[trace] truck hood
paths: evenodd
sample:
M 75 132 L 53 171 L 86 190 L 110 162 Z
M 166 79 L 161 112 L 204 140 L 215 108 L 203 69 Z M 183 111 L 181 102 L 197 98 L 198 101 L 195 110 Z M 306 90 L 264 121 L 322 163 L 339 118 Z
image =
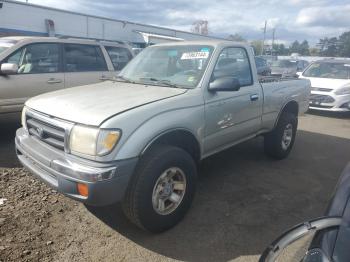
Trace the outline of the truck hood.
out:
M 342 87 L 347 84 L 350 84 L 350 80 L 346 79 L 336 79 L 324 78 L 306 77 L 301 76 L 300 78 L 302 78 L 310 80 L 312 88 L 328 88 L 333 90 L 338 89 Z
M 112 116 L 143 105 L 151 103 L 171 97 L 183 94 L 188 90 L 184 89 L 179 89 L 167 87 L 155 86 L 150 86 L 128 83 L 108 81 L 101 83 L 82 86 L 61 90 L 44 94 L 30 99 L 26 102 L 26 106 L 30 108 L 48 115 L 73 122 L 89 125 L 98 126 L 105 120 Z

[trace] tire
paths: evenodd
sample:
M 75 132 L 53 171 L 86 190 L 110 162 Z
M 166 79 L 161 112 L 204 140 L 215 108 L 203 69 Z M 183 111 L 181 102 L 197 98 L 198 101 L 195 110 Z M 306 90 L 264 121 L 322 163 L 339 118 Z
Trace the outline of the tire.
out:
M 141 157 L 140 162 L 132 179 L 128 187 L 125 198 L 122 204 L 123 210 L 126 216 L 135 224 L 139 227 L 153 233 L 158 233 L 166 230 L 176 225 L 186 214 L 192 202 L 195 193 L 197 173 L 195 163 L 192 157 L 185 151 L 177 147 L 166 145 L 161 145 L 155 147 Z M 174 184 L 168 183 L 163 187 L 161 182 L 167 180 L 168 176 L 172 176 L 172 180 L 177 182 L 177 187 L 185 190 L 180 190 L 172 189 Z M 171 200 L 164 200 L 167 196 L 171 199 L 172 193 L 176 193 L 177 197 Z M 159 202 L 164 201 L 163 207 Z M 173 201 L 175 199 L 180 201 Z M 155 195 L 160 197 L 154 197 Z M 168 209 L 164 208 L 168 206 Z
M 269 133 L 265 135 L 264 142 L 264 149 L 266 154 L 276 159 L 280 160 L 286 158 L 290 153 L 294 144 L 298 123 L 297 116 L 291 113 L 283 112 L 280 117 L 278 121 L 277 125 L 274 130 Z M 287 143 L 287 136 L 291 140 Z M 285 132 L 289 133 L 286 136 Z

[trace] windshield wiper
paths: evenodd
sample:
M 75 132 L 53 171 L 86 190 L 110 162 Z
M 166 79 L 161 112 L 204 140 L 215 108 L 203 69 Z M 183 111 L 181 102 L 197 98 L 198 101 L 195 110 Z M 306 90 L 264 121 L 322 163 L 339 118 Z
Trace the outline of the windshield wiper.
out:
M 158 79 L 151 77 L 149 78 L 141 78 L 138 80 L 143 81 L 149 81 L 153 82 L 158 85 L 160 85 L 176 88 L 185 88 L 183 87 L 178 85 L 171 82 L 171 81 L 163 79 Z

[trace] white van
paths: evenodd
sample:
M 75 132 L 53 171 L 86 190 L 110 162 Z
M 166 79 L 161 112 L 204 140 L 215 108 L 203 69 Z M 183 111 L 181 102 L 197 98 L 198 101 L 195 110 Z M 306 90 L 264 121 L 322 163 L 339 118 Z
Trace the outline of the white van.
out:
M 12 113 L 17 113 L 21 111 L 24 103 L 28 98 L 47 92 L 70 87 L 90 84 L 112 79 L 133 57 L 133 53 L 131 47 L 121 42 L 114 42 L 64 38 L 48 37 L 4 37 L 0 39 L 0 116 L 6 116 Z

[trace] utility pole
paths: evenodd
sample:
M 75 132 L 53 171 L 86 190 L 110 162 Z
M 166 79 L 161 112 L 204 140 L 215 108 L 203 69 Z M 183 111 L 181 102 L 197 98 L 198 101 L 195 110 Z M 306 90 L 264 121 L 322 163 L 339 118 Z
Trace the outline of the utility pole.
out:
M 266 39 L 266 35 L 267 25 L 267 20 L 265 20 L 265 25 L 263 29 L 264 35 L 262 46 L 261 53 L 262 56 L 264 53 L 264 47 Z
M 274 48 L 275 36 L 276 28 L 273 28 L 272 35 L 272 42 L 271 55 L 272 57 Z

